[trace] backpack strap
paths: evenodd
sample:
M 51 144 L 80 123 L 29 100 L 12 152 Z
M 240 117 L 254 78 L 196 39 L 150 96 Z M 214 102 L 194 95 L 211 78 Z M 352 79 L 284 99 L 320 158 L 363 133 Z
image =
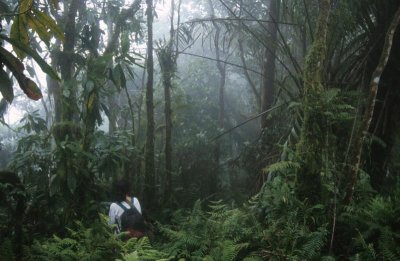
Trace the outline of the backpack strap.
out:
M 123 202 L 118 202 L 117 205 L 122 208 L 124 212 L 128 210 L 122 203 Z
M 122 230 L 122 225 L 120 217 L 116 220 L 118 221 L 116 223 L 118 228 L 118 232 L 119 234 Z M 123 209 L 123 213 L 127 211 L 128 209 L 121 203 L 123 202 L 116 202 L 116 203 L 119 207 Z

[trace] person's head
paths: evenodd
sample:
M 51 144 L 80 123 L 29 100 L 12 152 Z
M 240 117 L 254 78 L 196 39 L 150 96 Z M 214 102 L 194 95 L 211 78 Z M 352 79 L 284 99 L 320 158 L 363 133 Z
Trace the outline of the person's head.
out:
M 123 201 L 125 200 L 127 196 L 131 196 L 130 186 L 129 182 L 125 179 L 120 179 L 116 181 L 113 187 L 115 200 L 118 201 Z

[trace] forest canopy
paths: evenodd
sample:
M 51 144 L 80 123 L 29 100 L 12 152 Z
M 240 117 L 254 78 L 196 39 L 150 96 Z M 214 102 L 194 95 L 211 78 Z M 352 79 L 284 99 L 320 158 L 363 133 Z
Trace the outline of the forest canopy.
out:
M 351 260 L 400 260 L 400 113 L 400 2 L 396 0 L 136 0 L 0 0 L 0 260 Z M 108 215 L 111 203 L 117 203 L 115 183 L 125 180 L 129 195 L 140 201 L 139 215 L 143 217 L 146 228 L 144 235 L 127 238 L 127 232 L 116 233 Z

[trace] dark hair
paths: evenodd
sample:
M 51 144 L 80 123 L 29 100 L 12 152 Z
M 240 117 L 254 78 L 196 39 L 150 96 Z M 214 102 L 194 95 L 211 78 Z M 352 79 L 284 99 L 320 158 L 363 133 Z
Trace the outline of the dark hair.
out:
M 120 202 L 125 200 L 126 196 L 131 194 L 130 189 L 130 183 L 125 179 L 119 179 L 114 183 L 113 188 L 114 200 Z

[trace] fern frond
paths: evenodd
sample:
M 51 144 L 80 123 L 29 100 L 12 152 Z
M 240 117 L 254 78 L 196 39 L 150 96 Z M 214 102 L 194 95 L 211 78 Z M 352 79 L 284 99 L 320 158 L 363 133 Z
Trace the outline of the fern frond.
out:
M 313 232 L 309 235 L 307 240 L 305 244 L 303 245 L 301 253 L 298 254 L 303 258 L 307 260 L 311 260 L 319 256 L 319 254 L 326 243 L 327 235 L 328 233 L 326 229 L 321 228 L 319 231 Z
M 379 236 L 378 248 L 382 254 L 384 260 L 392 261 L 399 260 L 400 260 L 400 255 L 399 250 L 400 252 L 400 247 L 395 244 L 395 240 L 393 237 L 393 232 L 392 232 L 387 228 L 385 228 L 381 233 L 380 238 Z
M 263 172 L 265 173 L 274 172 L 280 172 L 290 170 L 295 170 L 300 168 L 300 167 L 299 163 L 291 161 L 282 161 L 272 164 L 265 168 L 263 168 Z

